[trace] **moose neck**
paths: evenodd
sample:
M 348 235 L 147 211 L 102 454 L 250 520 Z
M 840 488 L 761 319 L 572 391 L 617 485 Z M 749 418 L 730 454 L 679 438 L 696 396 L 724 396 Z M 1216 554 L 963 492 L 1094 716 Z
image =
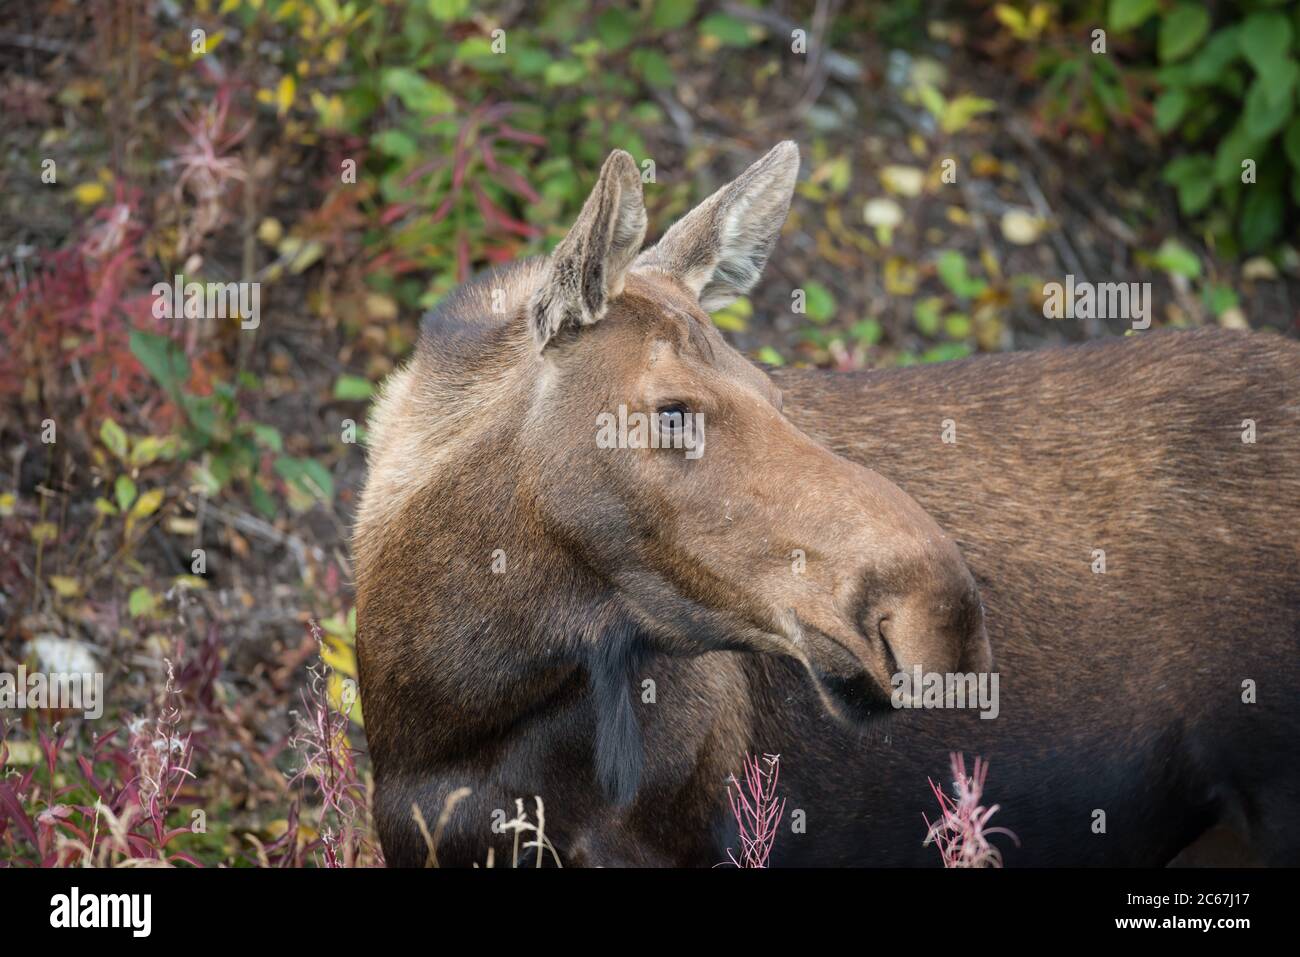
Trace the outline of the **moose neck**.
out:
M 368 725 L 418 721 L 429 730 L 416 748 L 385 756 L 390 766 L 459 761 L 474 753 L 489 753 L 533 715 L 551 711 L 562 700 L 589 692 L 595 721 L 595 771 L 609 798 L 625 804 L 637 790 L 642 750 L 628 685 L 642 645 L 636 628 L 599 578 L 543 525 L 539 515 L 536 477 L 520 432 L 537 372 L 526 353 L 512 362 L 509 321 L 435 343 L 425 340 L 411 367 L 396 378 L 381 400 L 375 417 L 381 428 L 371 453 L 389 485 L 368 489 L 355 545 L 361 574 L 358 601 L 371 627 L 409 630 L 411 595 L 420 595 L 422 634 L 404 647 L 402 657 L 373 654 L 367 686 L 382 688 L 383 701 L 367 701 Z M 394 737 L 379 732 L 377 743 Z

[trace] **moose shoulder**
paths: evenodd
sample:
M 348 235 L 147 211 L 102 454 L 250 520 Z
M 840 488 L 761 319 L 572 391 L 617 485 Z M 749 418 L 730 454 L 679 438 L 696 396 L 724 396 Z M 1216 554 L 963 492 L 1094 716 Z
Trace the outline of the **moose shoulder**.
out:
M 774 863 L 926 863 L 919 811 L 950 750 L 978 751 L 994 764 L 997 794 L 1022 842 L 1015 863 L 1165 863 L 1212 825 L 1228 823 L 1274 857 L 1295 862 L 1300 770 L 1287 758 L 1300 718 L 1299 642 L 1300 346 L 1274 337 L 1215 334 L 1152 335 L 1065 349 L 858 375 L 758 369 L 725 344 L 706 315 L 755 284 L 786 215 L 799 160 L 793 144 L 781 144 L 641 252 L 646 223 L 637 168 L 624 152 L 611 155 L 573 229 L 548 259 L 514 263 L 454 292 L 425 323 L 414 360 L 389 380 L 372 414 L 370 471 L 355 530 L 359 657 L 381 840 L 390 864 L 423 864 L 428 852 L 412 807 L 433 823 L 457 788 L 472 792 L 450 814 L 437 851 L 441 864 L 509 859 L 513 836 L 494 829 L 523 800 L 544 799 L 547 835 L 564 864 L 717 864 L 731 842 L 724 784 L 746 751 L 781 752 L 783 789 L 808 826 L 776 841 Z M 1002 685 L 998 717 L 985 721 L 973 710 L 896 710 L 889 699 L 898 673 L 987 673 L 995 654 Z M 656 442 L 598 440 L 598 422 L 641 415 Z M 1243 681 L 1257 683 L 1255 703 L 1243 704 Z

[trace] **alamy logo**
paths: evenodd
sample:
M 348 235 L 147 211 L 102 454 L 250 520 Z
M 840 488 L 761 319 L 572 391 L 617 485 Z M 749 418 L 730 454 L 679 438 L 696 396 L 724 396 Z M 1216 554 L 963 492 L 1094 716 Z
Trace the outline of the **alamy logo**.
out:
M 98 719 L 103 714 L 103 673 L 28 672 L 24 665 L 19 665 L 16 675 L 0 671 L 0 709 L 57 709 L 81 711 L 86 719 Z
M 919 664 L 910 672 L 898 672 L 891 677 L 891 701 L 894 709 L 952 709 L 979 708 L 981 719 L 995 719 L 999 713 L 999 672 L 949 673 L 923 672 Z
M 239 319 L 242 329 L 256 329 L 260 324 L 260 282 L 204 283 L 194 282 L 184 283 L 182 275 L 175 275 L 172 284 L 161 282 L 155 284 L 151 290 L 154 297 L 152 315 L 159 319 Z
M 1059 319 L 1122 319 L 1131 321 L 1132 329 L 1145 330 L 1151 326 L 1151 282 L 1105 283 L 1096 284 L 1086 281 L 1076 282 L 1073 274 L 1067 274 L 1065 284 L 1054 282 L 1046 284 L 1043 291 L 1044 297 L 1043 313 L 1046 318 Z
M 683 449 L 687 459 L 696 460 L 704 453 L 704 414 L 681 411 L 662 411 L 653 415 L 641 412 L 629 412 L 626 405 L 619 405 L 617 414 L 603 411 L 596 416 L 596 445 L 602 449 L 640 449 L 651 448 Z
M 56 894 L 51 899 L 50 926 L 56 928 L 130 928 L 136 938 L 149 937 L 151 930 L 151 894 L 81 894 L 78 887 L 74 886 L 69 894 Z

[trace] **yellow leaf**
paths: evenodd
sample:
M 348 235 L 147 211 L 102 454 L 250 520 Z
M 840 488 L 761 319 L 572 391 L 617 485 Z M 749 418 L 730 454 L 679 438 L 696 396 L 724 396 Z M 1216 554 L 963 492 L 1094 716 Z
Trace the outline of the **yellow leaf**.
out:
M 168 449 L 167 443 L 164 439 L 154 436 L 144 436 L 134 441 L 129 458 L 129 464 L 133 467 L 140 467 L 149 465 L 165 455 Z
M 83 206 L 92 206 L 104 201 L 107 196 L 107 191 L 102 183 L 96 182 L 86 182 L 76 186 L 73 191 L 74 199 Z
M 1227 309 L 1218 317 L 1218 322 L 1221 327 L 1230 329 L 1243 330 L 1250 330 L 1250 325 L 1241 308 L 1235 306 Z
M 1037 36 L 1049 25 L 1053 12 L 1052 7 L 1046 3 L 1036 3 L 1031 10 L 1029 18 L 1029 25 L 1032 35 Z
M 77 579 L 65 576 L 53 575 L 49 577 L 49 583 L 56 593 L 62 597 L 69 598 L 78 596 L 81 592 L 81 584 Z
M 35 765 L 42 759 L 42 753 L 37 743 L 29 741 L 11 740 L 4 742 L 8 752 L 7 765 Z
M 996 104 L 993 100 L 969 95 L 960 95 L 946 104 L 940 123 L 941 127 L 945 133 L 956 133 L 965 128 L 975 116 L 996 109 Z
M 291 273 L 300 274 L 320 259 L 324 252 L 324 245 L 319 241 L 315 240 L 305 241 L 300 237 L 288 236 L 283 238 L 277 247 L 277 251 L 286 262 Z
M 882 184 L 888 192 L 907 197 L 916 197 L 922 192 L 924 181 L 924 173 L 920 168 L 911 166 L 897 165 L 886 165 L 880 172 L 879 176 Z
M 389 296 L 377 293 L 366 294 L 365 301 L 366 312 L 369 318 L 377 320 L 390 320 L 396 318 L 398 314 L 398 307 L 396 302 Z
M 1004 25 L 1018 38 L 1024 38 L 1027 18 L 1018 10 L 1005 3 L 998 3 L 994 10 L 996 18 Z
M 311 103 L 320 118 L 322 126 L 326 129 L 336 129 L 342 126 L 345 116 L 345 110 L 343 102 L 339 96 L 333 95 L 326 97 L 318 91 L 311 91 Z
M 278 115 L 283 116 L 287 113 L 294 100 L 296 91 L 296 81 L 292 74 L 285 74 L 281 79 L 277 87 L 276 96 L 277 111 Z
M 361 703 L 357 696 L 357 686 L 354 680 L 344 678 L 338 672 L 329 676 L 327 683 L 327 693 L 330 704 L 338 713 L 345 713 L 359 726 L 364 727 L 361 709 Z
M 1022 210 L 1012 209 L 1005 212 L 1001 219 L 1001 231 L 1007 240 L 1017 245 L 1028 245 L 1037 241 L 1046 225 L 1043 220 Z
M 9 516 L 13 515 L 15 510 L 16 500 L 14 493 L 2 493 L 0 496 L 0 516 Z
M 257 236 L 259 240 L 268 245 L 274 247 L 279 243 L 283 236 L 283 228 L 281 223 L 273 217 L 267 217 L 262 220 L 257 229 Z
M 153 514 L 161 504 L 164 498 L 164 489 L 158 488 L 145 493 L 138 498 L 130 512 L 131 517 L 138 520 Z
M 742 297 L 712 315 L 713 322 L 719 328 L 725 331 L 736 332 L 745 332 L 748 328 L 748 320 L 753 312 L 752 304 L 748 298 Z
M 198 530 L 198 523 L 196 519 L 179 516 L 172 516 L 167 519 L 165 525 L 168 532 L 174 535 L 181 536 L 192 536 L 197 534 Z
M 354 650 L 348 643 L 332 636 L 326 636 L 321 648 L 321 659 L 334 671 L 350 677 L 357 677 L 357 664 Z
M 919 275 L 916 267 L 900 257 L 894 256 L 886 261 L 884 271 L 884 282 L 886 290 L 890 295 L 907 296 L 914 294 L 917 288 Z
M 58 529 L 53 523 L 47 522 L 39 522 L 32 526 L 30 534 L 33 540 L 40 544 L 46 543 L 56 540 L 58 533 Z

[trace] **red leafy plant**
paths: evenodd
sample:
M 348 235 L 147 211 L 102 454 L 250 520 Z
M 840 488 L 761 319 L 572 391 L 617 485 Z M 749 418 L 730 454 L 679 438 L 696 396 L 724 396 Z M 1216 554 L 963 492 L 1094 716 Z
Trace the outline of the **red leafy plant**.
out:
M 778 828 L 783 817 L 786 803 L 785 798 L 777 799 L 776 792 L 779 776 L 780 755 L 766 754 L 761 758 L 747 754 L 742 763 L 744 781 L 740 781 L 733 775 L 728 785 L 729 803 L 737 824 L 740 846 L 739 857 L 728 847 L 728 863 L 740 868 L 766 868 Z
M 952 752 L 950 758 L 955 797 L 947 794 L 933 780 L 927 779 L 931 789 L 940 806 L 940 817 L 933 823 L 922 813 L 928 829 L 923 846 L 934 845 L 938 847 L 945 868 L 963 868 L 1002 867 L 1002 853 L 989 842 L 989 837 L 996 834 L 1008 836 L 1019 847 L 1019 840 L 1011 830 L 1000 827 L 988 828 L 988 822 L 1001 806 L 996 804 L 985 808 L 981 803 L 989 765 L 979 756 L 975 756 L 973 774 L 967 775 L 964 754 Z
M 45 783 L 38 781 L 36 765 L 24 772 L 0 779 L 0 859 L 12 866 L 173 866 L 179 862 L 200 866 L 192 856 L 169 847 L 178 837 L 192 833 L 189 826 L 172 827 L 167 824 L 187 780 L 192 778 L 193 749 L 190 735 L 181 736 L 181 712 L 175 701 L 179 696 L 169 662 L 167 681 L 154 719 L 127 719 L 124 726 L 94 738 L 88 754 L 78 754 L 75 760 L 82 779 L 75 783 L 58 783 L 68 777 L 59 765 L 70 731 L 57 732 L 55 738 L 39 731 L 39 749 L 44 759 Z M 0 764 L 6 764 L 10 755 L 0 726 Z
M 19 261 L 0 280 L 0 399 L 24 399 L 50 413 L 72 415 L 86 410 L 96 424 L 118 404 L 134 403 L 147 388 L 147 376 L 126 347 L 129 326 L 152 322 L 149 295 L 137 289 L 147 267 L 144 247 L 145 225 L 140 218 L 140 193 L 117 182 L 114 201 L 97 210 L 63 249 L 34 251 L 29 261 Z

